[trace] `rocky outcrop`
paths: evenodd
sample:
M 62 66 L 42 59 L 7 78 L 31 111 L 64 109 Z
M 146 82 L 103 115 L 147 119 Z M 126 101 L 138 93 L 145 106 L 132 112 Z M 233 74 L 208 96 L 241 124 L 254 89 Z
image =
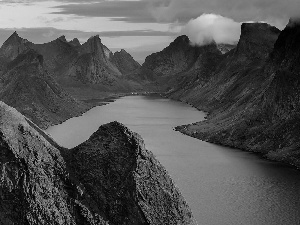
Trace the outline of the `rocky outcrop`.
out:
M 139 63 L 133 59 L 133 57 L 123 49 L 121 51 L 117 52 L 114 53 L 111 60 L 121 73 L 124 75 L 131 73 L 141 67 Z
M 152 153 L 146 150 L 142 140 L 137 134 L 133 133 L 124 126 L 116 122 L 101 126 L 87 141 L 73 149 L 62 149 L 49 137 L 35 126 L 32 122 L 12 108 L 0 101 L 0 146 L 0 224 L 7 224 L 92 224 L 115 225 L 150 224 L 154 225 L 163 224 L 174 224 L 191 225 L 196 223 L 188 206 L 163 166 L 156 160 Z
M 46 128 L 50 125 L 59 123 L 69 118 L 80 115 L 87 107 L 75 100 L 62 90 L 54 80 L 45 70 L 43 65 L 44 61 L 44 57 L 33 50 L 28 50 L 19 55 L 19 56 L 7 65 L 6 71 L 1 78 L 1 83 L 2 87 L 0 93 L 0 99 L 11 106 L 16 108 L 42 128 Z

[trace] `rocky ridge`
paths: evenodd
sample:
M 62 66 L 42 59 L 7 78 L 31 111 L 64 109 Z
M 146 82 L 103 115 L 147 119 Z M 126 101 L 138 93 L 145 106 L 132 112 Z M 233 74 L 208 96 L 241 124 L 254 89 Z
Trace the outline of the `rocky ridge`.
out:
M 73 98 L 60 88 L 58 84 L 54 80 L 47 72 L 44 68 L 44 59 L 42 55 L 38 54 L 35 50 L 30 49 L 18 55 L 14 60 L 7 64 L 6 69 L 1 78 L 0 82 L 2 87 L 0 93 L 0 99 L 11 106 L 13 106 L 37 124 L 42 128 L 46 128 L 50 125 L 59 123 L 69 118 L 79 115 L 85 111 L 87 107 Z
M 238 62 L 240 66 L 235 69 L 226 66 L 225 72 L 217 72 L 213 79 L 196 91 L 192 91 L 187 95 L 176 96 L 176 91 L 172 96 L 191 103 L 209 112 L 208 120 L 190 125 L 186 125 L 176 128 L 182 132 L 205 141 L 251 151 L 257 152 L 270 159 L 285 162 L 300 167 L 300 161 L 298 148 L 300 138 L 297 130 L 299 118 L 299 98 L 300 94 L 299 81 L 299 57 L 300 23 L 292 20 L 282 32 L 276 37 L 277 30 L 269 26 L 269 34 L 262 28 L 263 24 L 257 25 L 258 29 L 254 29 L 256 25 L 251 23 L 250 29 L 242 29 L 241 39 L 236 49 L 231 51 L 228 55 L 230 61 Z M 221 64 L 230 65 L 225 59 Z M 261 34 L 257 36 L 257 30 L 261 30 Z M 243 39 L 244 35 L 250 39 Z M 264 35 L 265 39 L 259 38 Z M 250 44 L 254 46 L 249 49 Z
M 59 146 L 33 123 L 14 109 L 0 102 L 0 113 L 1 117 L 0 128 L 0 142 L 1 146 L 0 155 L 0 224 L 101 224 L 105 225 L 130 224 L 178 224 L 187 225 L 196 223 L 188 206 L 166 171 L 150 152 L 146 150 L 143 141 L 140 137 L 118 122 L 114 122 L 102 126 L 85 142 L 73 149 L 64 149 Z

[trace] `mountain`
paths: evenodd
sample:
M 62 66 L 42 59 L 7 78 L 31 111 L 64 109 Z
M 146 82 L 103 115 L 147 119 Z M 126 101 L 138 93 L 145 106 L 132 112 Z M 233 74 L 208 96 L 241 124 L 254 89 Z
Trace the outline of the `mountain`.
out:
M 226 86 L 214 86 L 217 90 L 213 92 L 220 94 L 212 96 L 205 101 L 204 107 L 209 112 L 208 120 L 192 125 L 187 125 L 176 128 L 185 133 L 200 139 L 219 144 L 261 153 L 265 157 L 269 159 L 285 162 L 300 167 L 300 152 L 298 149 L 300 137 L 298 130 L 299 125 L 300 111 L 299 97 L 300 95 L 300 79 L 299 81 L 300 69 L 299 65 L 300 57 L 300 23 L 296 20 L 291 20 L 286 27 L 279 35 L 274 45 L 270 41 L 269 45 L 250 42 L 255 44 L 257 53 L 247 51 L 239 51 L 245 49 L 249 50 L 249 46 L 243 43 L 240 45 L 241 49 L 235 49 L 234 54 L 244 57 L 252 57 L 256 63 L 255 58 L 263 59 L 263 63 L 257 65 L 243 72 L 237 81 L 234 74 L 229 74 L 227 80 Z M 272 35 L 268 34 L 264 31 L 260 37 L 271 37 L 270 40 L 276 38 Z M 196 100 L 192 99 L 190 102 L 198 104 Z M 238 81 L 242 88 L 236 85 Z M 254 38 L 258 35 L 249 35 Z M 218 102 L 213 99 L 218 97 Z M 203 107 L 200 103 L 198 107 Z M 276 33 L 278 31 L 272 28 Z M 272 46 L 274 47 L 269 51 Z
M 1 150 L 0 165 L 1 169 L 0 190 L 0 224 L 7 224 L 73 224 L 104 224 L 116 225 L 121 224 L 127 225 L 138 224 L 172 224 L 197 225 L 187 204 L 165 169 L 145 147 L 143 141 L 140 136 L 132 132 L 123 125 L 117 122 L 113 122 L 102 126 L 85 142 L 73 149 L 64 149 L 59 146 L 33 123 L 14 109 L 0 101 L 0 138 Z
M 209 112 L 213 111 L 218 112 L 218 110 L 223 111 L 229 109 L 235 103 L 248 101 L 252 94 L 251 90 L 256 90 L 267 78 L 260 74 L 260 70 L 265 64 L 271 52 L 280 32 L 277 28 L 271 26 L 265 23 L 245 23 L 241 25 L 241 34 L 240 39 L 236 47 L 227 53 L 216 58 L 216 63 L 213 65 L 208 67 L 208 72 L 205 76 L 209 78 L 203 82 L 202 75 L 198 76 L 201 78 L 192 82 L 187 86 L 178 88 L 169 92 L 168 96 L 175 99 L 188 102 L 197 107 Z
M 74 38 L 74 39 L 69 42 L 69 43 L 75 47 L 77 47 L 81 46 L 81 44 L 77 38 Z
M 3 45 L 0 50 L 0 60 L 1 64 L 0 68 L 0 72 L 5 70 L 5 66 L 16 57 L 23 52 L 29 49 L 33 49 L 43 56 L 44 60 L 44 67 L 55 80 L 58 83 L 65 88 L 70 88 L 95 89 L 103 89 L 103 91 L 110 91 L 129 92 L 141 87 L 138 83 L 131 80 L 127 80 L 126 77 L 122 76 L 134 70 L 140 66 L 132 57 L 129 53 L 124 54 L 124 52 L 113 54 L 101 41 L 98 35 L 94 36 L 87 40 L 87 42 L 81 45 L 78 39 L 76 38 L 68 42 L 64 35 L 50 42 L 42 44 L 34 44 L 25 39 L 21 38 L 15 31 Z
M 27 50 L 32 47 L 33 43 L 30 42 L 26 39 L 21 38 L 17 33 L 18 32 L 14 32 L 3 44 L 0 49 L 0 56 L 1 58 L 5 58 L 9 60 L 13 60 L 14 59 L 21 53 L 25 50 Z
M 46 128 L 50 125 L 59 123 L 69 118 L 79 115 L 88 108 L 71 97 L 64 91 L 63 91 L 50 75 L 44 70 L 44 57 L 31 49 L 30 49 L 20 54 L 12 61 L 7 65 L 6 70 L 1 77 L 1 84 L 0 99 L 7 104 L 16 108 L 42 128 Z
M 154 53 L 146 57 L 145 61 L 142 66 L 140 72 L 141 76 L 144 76 L 150 80 L 154 80 L 165 76 L 177 74 L 186 70 L 190 68 L 196 61 L 199 54 L 199 47 L 193 46 L 190 44 L 190 40 L 187 36 L 183 35 L 178 37 L 167 47 L 160 52 Z
M 167 90 L 172 91 L 187 87 L 189 84 L 194 82 L 200 78 L 202 80 L 206 80 L 210 73 L 210 68 L 213 68 L 217 65 L 222 53 L 214 42 L 203 46 L 198 46 L 192 45 L 188 37 L 184 35 L 178 37 L 167 47 L 160 52 L 154 53 L 147 57 L 142 67 L 129 76 L 133 79 L 144 81 L 144 86 L 145 86 L 152 90 L 163 92 Z
M 117 52 L 114 53 L 112 57 L 112 61 L 114 64 L 123 75 L 128 74 L 140 68 L 141 67 L 139 63 L 133 59 L 133 57 L 123 49 L 121 51 Z
M 76 60 L 71 67 L 69 71 L 69 76 L 74 76 L 78 80 L 79 80 L 83 83 L 90 83 L 95 84 L 99 83 L 107 85 L 112 85 L 122 74 L 117 68 L 110 60 L 111 54 L 112 54 L 108 48 L 102 44 L 101 40 L 98 35 L 93 37 L 92 37 L 85 43 L 81 46 L 80 50 L 80 56 Z

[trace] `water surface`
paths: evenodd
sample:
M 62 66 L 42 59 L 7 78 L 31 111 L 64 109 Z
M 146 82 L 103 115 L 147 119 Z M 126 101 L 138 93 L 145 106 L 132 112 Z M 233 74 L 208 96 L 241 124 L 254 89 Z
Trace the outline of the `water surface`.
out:
M 208 225 L 296 225 L 300 224 L 300 172 L 281 164 L 265 161 L 256 155 L 238 150 L 210 144 L 184 135 L 173 130 L 175 126 L 203 120 L 205 114 L 186 104 L 159 97 L 141 96 L 129 96 L 121 98 L 110 104 L 92 109 L 80 117 L 73 118 L 60 125 L 51 127 L 47 131 L 60 145 L 67 147 L 74 147 L 88 138 L 102 124 L 117 120 L 142 136 L 145 141 L 146 148 L 152 151 L 169 172 L 191 207 L 195 217 L 199 224 Z

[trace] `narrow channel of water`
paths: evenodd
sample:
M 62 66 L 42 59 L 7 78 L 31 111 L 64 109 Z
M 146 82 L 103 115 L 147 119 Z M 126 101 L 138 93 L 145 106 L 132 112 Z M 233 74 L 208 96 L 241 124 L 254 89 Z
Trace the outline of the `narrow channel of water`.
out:
M 175 126 L 203 120 L 204 114 L 186 104 L 159 97 L 143 96 L 130 96 L 121 98 L 110 104 L 92 109 L 80 117 L 70 119 L 62 124 L 51 127 L 47 131 L 60 145 L 67 147 L 74 147 L 88 138 L 102 124 L 117 120 L 142 136 L 145 141 L 146 148 L 152 151 L 169 172 L 191 207 L 195 217 L 199 224 L 208 225 L 296 225 L 300 224 L 300 172 L 278 163 L 266 161 L 253 154 L 211 144 L 191 138 L 173 130 Z

